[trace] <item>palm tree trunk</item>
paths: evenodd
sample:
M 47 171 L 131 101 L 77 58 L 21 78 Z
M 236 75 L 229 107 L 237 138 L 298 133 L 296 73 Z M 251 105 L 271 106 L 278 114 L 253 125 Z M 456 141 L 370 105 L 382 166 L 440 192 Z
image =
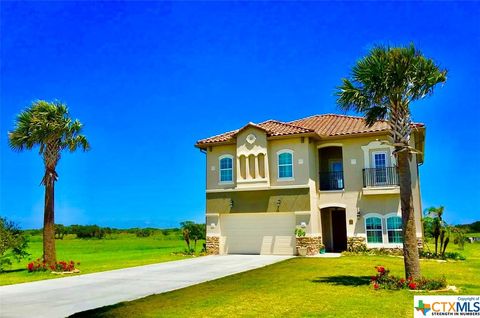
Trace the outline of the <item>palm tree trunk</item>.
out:
M 43 259 L 49 265 L 53 265 L 56 261 L 55 241 L 54 218 L 54 181 L 45 183 L 45 194 L 44 217 L 43 240 L 43 252 L 44 250 Z
M 406 151 L 398 151 L 398 164 L 400 184 L 400 194 L 403 229 L 403 236 L 404 240 L 403 244 L 404 260 L 405 272 L 406 278 L 411 277 L 419 279 L 421 277 L 418 248 L 417 244 L 415 220 L 412 198 L 411 175 L 409 155 L 411 155 Z

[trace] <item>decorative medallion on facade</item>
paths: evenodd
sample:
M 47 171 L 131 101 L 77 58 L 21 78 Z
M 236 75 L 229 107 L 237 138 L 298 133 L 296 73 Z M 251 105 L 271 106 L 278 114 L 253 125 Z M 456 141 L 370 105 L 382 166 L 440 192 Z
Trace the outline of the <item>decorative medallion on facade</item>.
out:
M 256 136 L 254 134 L 250 134 L 246 137 L 246 141 L 250 144 L 253 144 L 255 141 L 256 140 Z

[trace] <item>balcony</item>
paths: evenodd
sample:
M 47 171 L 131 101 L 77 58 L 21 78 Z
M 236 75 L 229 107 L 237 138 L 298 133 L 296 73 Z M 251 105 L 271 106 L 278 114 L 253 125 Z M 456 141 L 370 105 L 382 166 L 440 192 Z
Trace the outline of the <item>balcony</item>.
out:
M 383 167 L 381 168 L 369 168 L 363 169 L 363 192 L 365 195 L 374 194 L 395 194 L 399 193 L 399 179 L 397 169 L 397 167 Z
M 331 171 L 329 172 L 320 172 L 320 189 L 321 191 L 342 190 L 344 187 L 343 171 Z

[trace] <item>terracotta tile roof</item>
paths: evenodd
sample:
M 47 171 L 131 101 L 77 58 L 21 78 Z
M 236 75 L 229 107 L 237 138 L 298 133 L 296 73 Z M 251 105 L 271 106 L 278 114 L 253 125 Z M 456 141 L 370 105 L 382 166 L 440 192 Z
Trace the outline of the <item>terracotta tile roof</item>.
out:
M 269 120 L 258 124 L 250 123 L 243 127 L 242 128 L 225 133 L 197 141 L 197 145 L 226 142 L 233 142 L 238 132 L 250 126 L 256 127 L 266 131 L 267 136 L 277 136 L 290 135 L 310 133 L 314 133 L 314 130 L 308 128 L 302 127 L 297 126 L 289 123 L 280 122 L 275 120 Z
M 316 115 L 293 121 L 290 124 L 312 129 L 321 137 L 329 137 L 345 135 L 359 134 L 381 132 L 389 130 L 389 123 L 383 119 L 376 122 L 370 127 L 368 127 L 363 117 L 334 114 L 326 114 L 324 115 Z M 424 125 L 420 123 L 415 123 L 411 126 L 418 127 L 423 127 Z
M 274 120 L 269 120 L 258 124 L 250 123 L 240 129 L 234 130 L 229 132 L 204 139 L 198 141 L 196 146 L 204 146 L 215 143 L 234 142 L 237 133 L 246 128 L 252 126 L 265 130 L 268 136 L 282 136 L 300 134 L 314 134 L 320 137 L 330 137 L 346 135 L 361 134 L 388 131 L 389 127 L 388 121 L 377 121 L 372 127 L 368 127 L 362 117 L 333 114 L 327 114 L 323 115 L 315 115 L 286 123 Z M 425 125 L 418 123 L 414 123 L 413 126 L 418 127 L 422 127 Z
M 290 123 L 300 126 L 312 129 L 320 136 L 334 136 L 366 133 L 388 131 L 390 125 L 385 121 L 378 121 L 371 127 L 367 127 L 365 120 L 361 117 L 332 114 L 328 114 L 324 115 L 317 115 L 293 121 Z
M 277 136 L 297 134 L 312 133 L 314 132 L 314 130 L 306 127 L 301 127 L 291 123 L 286 123 L 274 120 L 269 120 L 264 122 L 257 125 L 267 131 L 267 136 Z

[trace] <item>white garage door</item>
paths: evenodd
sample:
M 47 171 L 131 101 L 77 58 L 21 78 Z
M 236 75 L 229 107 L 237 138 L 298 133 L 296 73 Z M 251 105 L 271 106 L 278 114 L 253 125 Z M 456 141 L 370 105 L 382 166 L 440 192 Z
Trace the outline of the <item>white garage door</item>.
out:
M 241 214 L 234 214 L 222 215 L 220 220 L 221 232 L 221 247 L 224 254 L 266 254 L 289 255 L 295 254 L 295 237 L 294 233 L 295 225 L 295 215 L 292 213 L 243 213 Z

